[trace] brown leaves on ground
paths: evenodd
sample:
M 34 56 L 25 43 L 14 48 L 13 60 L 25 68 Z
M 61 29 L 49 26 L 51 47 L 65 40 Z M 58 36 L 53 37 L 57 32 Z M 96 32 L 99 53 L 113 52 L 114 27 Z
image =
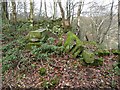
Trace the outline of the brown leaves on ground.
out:
M 32 87 L 36 88 L 40 88 L 42 83 L 45 81 L 50 81 L 51 79 L 56 77 L 59 78 L 59 82 L 56 86 L 55 84 L 55 88 L 63 88 L 67 87 L 72 88 L 82 87 L 89 88 L 116 88 L 120 89 L 120 88 L 118 80 L 120 77 L 114 73 L 112 64 L 116 63 L 116 59 L 115 61 L 116 56 L 105 56 L 104 59 L 105 59 L 103 65 L 101 66 L 96 67 L 94 66 L 85 66 L 81 65 L 81 63 L 79 59 L 70 58 L 72 57 L 70 55 L 66 55 L 60 56 L 53 55 L 50 60 L 46 61 L 43 60 L 43 66 L 40 61 L 33 61 L 24 66 L 24 70 L 22 66 L 18 68 L 17 66 L 14 70 L 11 69 L 6 72 L 4 76 L 5 77 L 3 83 L 5 87 L 6 85 L 10 86 L 26 88 Z M 47 72 L 48 73 L 44 76 L 40 76 L 39 72 L 39 68 L 40 68 L 42 67 L 46 68 Z

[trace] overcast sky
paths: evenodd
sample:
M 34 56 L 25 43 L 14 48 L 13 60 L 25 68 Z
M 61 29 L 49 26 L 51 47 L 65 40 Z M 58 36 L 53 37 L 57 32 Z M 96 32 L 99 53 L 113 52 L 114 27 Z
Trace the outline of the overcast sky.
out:
M 84 8 L 84 10 L 88 9 L 88 7 L 87 3 L 94 1 L 95 2 L 99 3 L 99 5 L 103 5 L 108 4 L 112 2 L 112 0 L 83 0 L 85 5 L 84 6 L 83 10 Z M 42 1 L 44 2 L 45 1 L 47 2 L 47 11 L 49 16 L 53 14 L 53 5 L 52 7 L 53 3 L 53 0 L 43 0 Z M 40 5 L 40 1 L 42 0 L 40 0 L 34 0 L 35 4 L 35 14 L 39 12 Z M 66 0 L 60 0 L 62 1 L 62 5 L 64 8 L 65 10 L 65 6 L 66 2 L 65 4 Z M 28 13 L 29 11 L 29 1 L 31 0 L 26 0 L 27 3 Z M 60 10 L 58 6 L 57 9 L 58 15 L 60 15 Z M 79 0 L 72 0 L 70 1 L 74 1 L 74 3 L 81 1 Z M 20 2 L 24 2 L 25 0 L 14 0 Z M 114 0 L 115 4 L 114 2 L 114 5 L 117 4 L 118 0 Z M 44 13 L 44 5 L 42 5 L 43 7 L 42 8 Z M 75 11 L 77 11 L 77 7 L 76 6 Z M 10 1 L 12 0 L 7 0 Z M 56 1 L 57 1 L 58 0 L 56 0 Z M 117 10 L 116 9 L 116 11 L 117 11 Z M 44 3 L 43 3 L 43 4 L 44 4 Z

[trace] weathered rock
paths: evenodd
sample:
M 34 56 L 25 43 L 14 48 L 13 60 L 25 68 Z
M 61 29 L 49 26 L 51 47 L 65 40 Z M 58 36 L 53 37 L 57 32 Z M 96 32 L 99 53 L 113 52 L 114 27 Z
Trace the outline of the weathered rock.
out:
M 82 54 L 83 58 L 86 63 L 94 63 L 94 59 L 95 57 L 94 53 L 87 50 L 84 50 Z
M 35 42 L 40 41 L 38 40 L 42 38 L 42 33 L 46 31 L 46 29 L 37 29 L 39 30 L 31 31 L 29 32 L 26 38 L 30 41 L 33 42 Z
M 80 46 L 77 51 L 73 53 L 73 57 L 75 58 L 81 54 L 82 51 L 83 53 L 84 47 Z
M 73 53 L 80 47 L 82 47 L 83 43 L 84 42 L 80 41 L 80 39 L 73 33 L 69 31 L 67 34 L 67 38 L 64 44 L 65 49 L 65 53 L 66 52 L 72 51 L 70 52 Z M 74 46 L 75 44 L 75 48 Z M 74 48 L 73 49 L 73 47 L 74 47 Z M 72 49 L 72 50 L 71 51 L 71 49 Z
M 40 47 L 42 45 L 38 42 L 30 42 L 26 45 L 26 49 L 32 49 L 33 46 Z

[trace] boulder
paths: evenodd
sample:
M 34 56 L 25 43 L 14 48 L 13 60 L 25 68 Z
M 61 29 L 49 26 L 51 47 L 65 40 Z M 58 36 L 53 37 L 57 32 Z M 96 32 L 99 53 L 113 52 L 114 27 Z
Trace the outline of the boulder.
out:
M 31 31 L 30 31 L 26 37 L 26 39 L 27 39 L 32 42 L 36 42 L 40 40 L 38 39 L 41 39 L 43 35 L 42 35 L 44 31 L 45 33 L 46 29 L 37 29 L 39 30 Z
M 71 50 L 71 53 L 74 53 L 78 48 L 83 46 L 83 42 L 81 41 L 80 40 L 75 34 L 69 31 L 67 34 L 67 38 L 64 44 L 65 50 L 63 51 L 67 52 L 70 52 Z
M 93 52 L 91 52 L 88 50 L 84 50 L 82 54 L 84 61 L 89 64 L 94 63 L 95 56 Z

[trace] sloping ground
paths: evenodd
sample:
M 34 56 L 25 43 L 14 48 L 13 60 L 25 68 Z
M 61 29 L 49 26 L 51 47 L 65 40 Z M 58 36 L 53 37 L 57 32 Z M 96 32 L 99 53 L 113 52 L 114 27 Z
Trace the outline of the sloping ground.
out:
M 84 88 L 81 90 L 87 90 L 85 89 L 93 88 L 96 90 L 96 89 L 105 88 L 109 89 L 114 88 L 114 90 L 120 90 L 120 83 L 118 80 L 120 77 L 120 76 L 116 75 L 114 70 L 113 69 L 113 64 L 115 64 L 117 59 L 117 56 L 112 55 L 108 56 L 104 56 L 104 62 L 102 66 L 94 67 L 96 66 L 86 66 L 82 65 L 79 59 L 75 59 L 73 58 L 69 55 L 62 55 L 60 56 L 52 55 L 50 60 L 46 61 L 43 60 L 42 62 L 40 61 L 32 61 L 28 59 L 33 58 L 35 57 L 30 54 L 30 53 L 26 51 L 24 55 L 28 57 L 27 64 L 21 63 L 18 64 L 16 68 L 12 69 L 11 67 L 5 74 L 4 77 L 3 86 L 3 90 L 7 90 L 6 87 L 8 86 L 9 88 L 16 87 L 22 88 L 21 90 L 24 88 L 31 88 L 29 87 L 36 88 L 52 88 L 51 90 L 56 89 L 54 90 L 61 88 Z M 42 66 L 43 69 L 43 67 L 47 70 L 45 74 L 46 75 L 41 76 L 39 72 L 39 70 Z M 55 81 L 57 82 L 54 83 L 54 80 Z M 50 82 L 52 81 L 53 79 L 53 82 Z M 15 90 L 17 90 L 16 88 Z
M 68 54 L 60 55 L 52 55 L 50 58 L 50 60 L 35 60 L 35 56 L 28 51 L 26 49 L 23 53 L 24 56 L 22 57 L 25 57 L 25 61 L 14 61 L 13 66 L 6 72 L 5 73 L 3 77 L 3 90 L 8 90 L 8 88 L 16 88 L 12 90 L 21 90 L 29 88 L 34 88 L 40 90 L 38 89 L 45 88 L 49 88 L 52 90 L 54 90 L 62 88 L 75 88 L 79 90 L 79 88 L 82 90 L 86 90 L 91 88 L 91 90 L 96 89 L 94 90 L 99 89 L 101 90 L 101 88 L 107 89 L 120 90 L 120 84 L 119 82 L 120 76 L 118 76 L 113 68 L 114 64 L 116 64 L 117 60 L 117 55 L 110 54 L 109 56 L 103 56 L 104 60 L 103 65 L 101 66 L 89 66 L 82 65 L 82 60 L 78 59 L 72 58 L 72 55 Z M 41 73 L 40 71 L 41 67 L 43 71 Z M 55 43 L 57 43 L 58 40 L 57 39 Z M 66 38 L 65 35 L 64 38 Z M 64 42 L 65 41 L 61 42 L 64 43 Z

